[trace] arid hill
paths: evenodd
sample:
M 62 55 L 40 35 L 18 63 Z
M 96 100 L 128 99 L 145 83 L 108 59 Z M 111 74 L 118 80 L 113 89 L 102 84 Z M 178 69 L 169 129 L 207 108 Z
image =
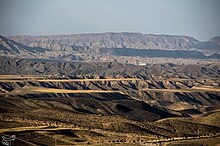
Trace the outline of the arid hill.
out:
M 42 74 L 47 75 L 84 75 L 117 76 L 127 76 L 125 77 L 134 76 L 139 76 L 146 79 L 156 78 L 157 79 L 178 78 L 182 78 L 195 79 L 199 77 L 210 78 L 219 78 L 220 67 L 220 63 L 199 64 L 179 65 L 170 63 L 162 64 L 147 64 L 143 66 L 126 64 L 123 64 L 115 62 L 74 62 L 60 61 L 44 59 L 24 59 L 16 58 L 0 57 L 0 64 L 1 62 L 0 70 L 0 74 L 9 74 L 30 75 L 30 74 L 34 75 L 38 75 Z

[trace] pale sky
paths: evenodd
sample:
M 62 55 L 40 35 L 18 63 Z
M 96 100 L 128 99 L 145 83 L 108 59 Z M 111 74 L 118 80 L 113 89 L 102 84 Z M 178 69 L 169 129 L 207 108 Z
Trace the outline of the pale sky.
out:
M 207 40 L 214 36 L 220 35 L 220 0 L 0 0 L 0 35 L 6 36 L 11 35 L 38 35 L 61 34 L 93 33 L 104 32 L 138 32 L 146 34 L 158 34 L 181 35 L 191 36 L 199 40 Z

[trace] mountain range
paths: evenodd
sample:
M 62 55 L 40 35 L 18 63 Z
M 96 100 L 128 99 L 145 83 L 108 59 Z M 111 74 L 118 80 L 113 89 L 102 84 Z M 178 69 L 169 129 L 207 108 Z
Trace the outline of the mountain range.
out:
M 0 51 L 2 56 L 10 56 L 24 58 L 33 58 L 56 59 L 70 61 L 98 61 L 109 60 L 109 56 L 115 56 L 119 57 L 124 56 L 129 56 L 133 57 L 137 56 L 142 57 L 147 57 L 151 58 L 155 57 L 162 58 L 178 58 L 205 59 L 220 59 L 220 44 L 219 37 L 215 37 L 205 42 L 199 41 L 191 37 L 185 36 L 163 35 L 144 34 L 138 33 L 93 33 L 89 34 L 58 35 L 38 36 L 10 36 L 6 38 L 0 35 Z

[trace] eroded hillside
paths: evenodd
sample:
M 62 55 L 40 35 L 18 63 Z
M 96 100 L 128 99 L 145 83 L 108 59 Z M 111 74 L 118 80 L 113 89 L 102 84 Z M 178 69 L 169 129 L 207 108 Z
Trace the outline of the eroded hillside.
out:
M 19 138 L 12 144 L 19 145 L 54 145 L 55 141 L 58 145 L 109 145 L 114 144 L 129 145 L 141 145 L 163 143 L 169 144 L 175 141 L 182 141 L 189 139 L 201 141 L 201 140 L 213 143 L 218 143 L 220 130 L 219 126 L 220 84 L 219 77 L 220 67 L 218 63 L 211 63 L 191 65 L 163 64 L 149 64 L 142 66 L 123 64 L 114 62 L 110 63 L 99 62 L 95 63 L 75 62 L 60 62 L 48 60 L 42 61 L 30 59 L 16 59 L 1 57 L 0 76 L 0 131 L 1 135 L 10 135 L 14 134 Z

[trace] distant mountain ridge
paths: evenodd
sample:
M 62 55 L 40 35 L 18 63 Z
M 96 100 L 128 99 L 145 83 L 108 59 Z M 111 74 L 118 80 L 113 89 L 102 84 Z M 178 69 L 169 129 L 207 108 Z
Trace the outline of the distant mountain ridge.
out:
M 24 58 L 56 59 L 70 61 L 98 61 L 112 61 L 110 56 L 115 56 L 119 57 L 128 56 L 134 57 L 136 56 L 143 57 L 147 57 L 154 58 L 152 57 L 165 58 L 179 58 L 206 59 L 220 59 L 220 44 L 218 41 L 218 36 L 206 42 L 201 42 L 191 37 L 186 36 L 166 35 L 140 34 L 142 33 L 92 33 L 90 34 L 83 34 L 61 35 L 35 36 L 11 36 L 7 38 L 0 36 L 0 48 L 1 56 L 10 56 Z
M 152 49 L 176 49 L 185 48 L 194 44 L 199 41 L 191 37 L 186 36 L 164 35 L 143 34 L 139 33 L 92 33 L 90 34 L 83 34 L 61 35 L 39 36 L 14 36 L 8 37 L 11 39 L 23 44 L 34 47 L 43 47 L 55 50 L 64 50 L 71 47 L 72 46 L 82 46 L 87 47 L 92 49 L 103 48 L 128 48 L 147 49 L 151 48 Z
M 220 36 L 216 36 L 212 38 L 208 41 L 219 42 L 220 44 Z

